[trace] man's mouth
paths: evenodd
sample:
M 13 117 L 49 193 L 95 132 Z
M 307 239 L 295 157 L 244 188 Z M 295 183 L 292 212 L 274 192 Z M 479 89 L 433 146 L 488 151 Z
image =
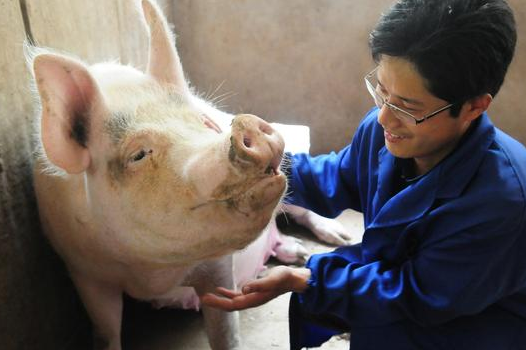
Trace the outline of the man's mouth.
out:
M 407 137 L 396 134 L 386 130 L 384 130 L 384 136 L 385 138 L 388 142 L 395 143 L 407 138 Z

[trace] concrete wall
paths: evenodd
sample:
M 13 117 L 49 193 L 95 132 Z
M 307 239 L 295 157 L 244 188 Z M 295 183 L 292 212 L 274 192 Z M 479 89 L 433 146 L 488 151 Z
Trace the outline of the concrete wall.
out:
M 251 112 L 272 121 L 306 124 L 311 127 L 312 152 L 317 153 L 339 148 L 348 143 L 363 114 L 374 105 L 364 86 L 363 77 L 374 66 L 367 45 L 368 35 L 381 13 L 388 8 L 393 0 L 318 0 L 314 1 L 294 0 L 173 0 L 173 17 L 178 39 L 178 45 L 187 75 L 200 92 L 211 92 L 221 85 L 216 95 L 233 93 L 223 103 L 232 112 Z M 519 42 L 517 53 L 502 91 L 495 101 L 491 111 L 497 125 L 526 144 L 526 106 L 521 99 L 526 90 L 526 20 L 526 2 L 522 0 L 509 0 L 515 11 L 518 24 Z
M 25 32 L 21 8 L 18 1 L 0 1 L 0 42 L 2 46 L 0 50 L 0 138 L 0 348 L 5 349 L 36 349 L 40 343 L 45 349 L 59 343 L 66 344 L 70 342 L 80 321 L 78 314 L 79 307 L 63 269 L 57 258 L 51 251 L 40 234 L 30 175 L 30 163 L 31 145 L 29 127 L 31 116 L 31 98 L 27 92 L 27 84 L 29 77 L 22 58 L 22 43 L 25 37 Z
M 33 109 L 34 100 L 30 91 L 30 75 L 23 58 L 23 42 L 26 37 L 30 37 L 40 44 L 75 54 L 89 62 L 120 58 L 123 62 L 145 67 L 147 52 L 147 37 L 132 0 L 67 0 L 0 0 L 0 106 L 0 350 L 69 349 L 82 349 L 89 345 L 89 328 L 85 313 L 62 264 L 40 232 L 32 184 L 30 159 L 32 154 L 31 123 L 35 116 Z M 163 0 L 159 3 L 169 9 L 168 2 Z

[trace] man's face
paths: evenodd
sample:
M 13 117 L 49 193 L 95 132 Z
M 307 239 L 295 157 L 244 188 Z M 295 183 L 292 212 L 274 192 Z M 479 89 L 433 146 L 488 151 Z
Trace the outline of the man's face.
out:
M 469 127 L 471 118 L 464 115 L 464 107 L 457 118 L 452 117 L 448 109 L 425 121 L 416 125 L 398 119 L 385 104 L 379 112 L 378 121 L 383 126 L 386 148 L 395 156 L 401 158 L 413 158 L 415 162 L 417 175 L 424 174 L 451 152 L 455 147 L 461 137 Z M 426 89 L 424 80 L 409 61 L 399 58 L 388 56 L 383 56 L 377 71 L 378 79 L 377 91 L 385 97 L 388 102 L 410 113 L 415 117 L 420 118 L 449 104 L 449 102 L 440 99 L 433 95 Z

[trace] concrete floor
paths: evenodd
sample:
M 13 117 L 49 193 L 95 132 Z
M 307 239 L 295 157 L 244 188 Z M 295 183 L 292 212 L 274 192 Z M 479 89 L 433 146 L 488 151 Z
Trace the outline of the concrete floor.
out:
M 125 305 L 123 332 L 123 349 L 128 350 L 201 350 L 210 349 L 205 334 L 201 315 L 197 312 L 170 309 L 154 310 L 147 304 L 127 301 Z M 240 322 L 241 332 L 244 348 L 252 350 L 288 349 L 288 305 L 290 294 L 285 294 L 262 306 L 240 312 Z M 297 225 L 288 225 L 282 231 L 302 239 L 309 252 L 314 253 L 329 251 L 335 248 L 323 244 L 316 240 L 313 235 Z M 355 242 L 359 242 L 363 231 L 362 216 L 358 212 L 346 211 L 338 219 L 355 235 Z M 334 337 L 318 349 L 327 350 L 347 350 L 349 346 L 349 340 L 341 337 Z M 276 262 L 271 261 L 270 266 Z

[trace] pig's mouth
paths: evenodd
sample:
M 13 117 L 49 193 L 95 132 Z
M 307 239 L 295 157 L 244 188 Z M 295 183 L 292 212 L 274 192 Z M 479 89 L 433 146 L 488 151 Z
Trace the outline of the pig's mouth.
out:
M 258 176 L 252 181 L 242 184 L 234 184 L 226 185 L 216 191 L 213 198 L 190 208 L 193 211 L 211 205 L 220 205 L 233 210 L 246 217 L 259 212 L 267 210 L 267 212 L 272 205 L 272 209 L 279 201 L 286 188 L 286 175 L 280 170 L 279 166 L 269 165 L 262 174 Z
M 280 168 L 283 158 L 283 153 L 281 152 L 276 152 L 276 153 L 266 168 L 265 167 L 264 174 L 266 175 L 273 176 L 281 174 L 281 172 Z
M 279 168 L 277 168 L 273 166 L 270 165 L 265 169 L 264 174 L 269 175 L 278 175 L 280 172 Z

